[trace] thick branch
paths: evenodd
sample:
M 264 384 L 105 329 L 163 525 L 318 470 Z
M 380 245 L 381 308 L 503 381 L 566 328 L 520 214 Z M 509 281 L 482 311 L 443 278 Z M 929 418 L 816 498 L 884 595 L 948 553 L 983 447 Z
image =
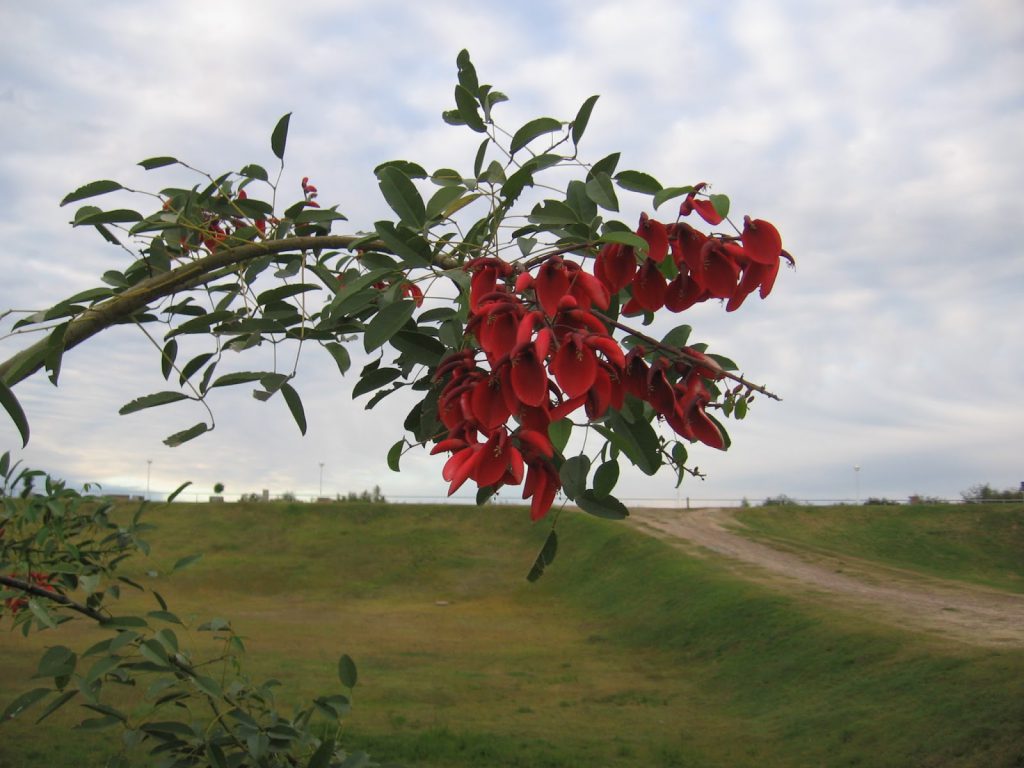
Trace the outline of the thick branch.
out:
M 113 325 L 123 322 L 136 312 L 161 299 L 180 291 L 196 287 L 211 279 L 211 273 L 229 267 L 233 267 L 265 255 L 316 249 L 347 249 L 354 243 L 363 241 L 363 248 L 375 250 L 388 250 L 382 242 L 366 243 L 363 237 L 336 235 L 286 238 L 219 249 L 206 256 L 145 280 L 117 295 L 86 309 L 68 324 L 64 334 L 64 350 L 70 349 Z M 49 339 L 43 338 L 0 364 L 0 380 L 11 386 L 30 376 L 43 366 Z

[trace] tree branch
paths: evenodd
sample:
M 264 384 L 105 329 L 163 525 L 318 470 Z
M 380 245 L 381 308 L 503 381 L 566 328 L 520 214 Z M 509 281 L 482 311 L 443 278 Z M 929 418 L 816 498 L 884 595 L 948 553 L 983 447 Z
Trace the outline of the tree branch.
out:
M 211 273 L 221 269 L 233 267 L 265 255 L 316 249 L 348 249 L 353 243 L 362 242 L 366 250 L 390 251 L 381 241 L 366 242 L 364 237 L 348 235 L 328 235 L 285 238 L 218 249 L 206 256 L 145 280 L 117 295 L 88 308 L 68 323 L 64 333 L 63 350 L 68 350 L 115 324 L 123 322 L 136 312 L 176 292 L 196 287 L 212 279 Z M 10 387 L 27 378 L 42 368 L 49 345 L 49 338 L 44 338 L 0 363 L 0 379 Z
M 77 612 L 100 623 L 106 622 L 110 619 L 103 614 L 73 600 L 58 592 L 49 590 L 45 588 L 17 578 L 0 575 L 0 584 L 20 590 L 31 595 L 48 599 Z

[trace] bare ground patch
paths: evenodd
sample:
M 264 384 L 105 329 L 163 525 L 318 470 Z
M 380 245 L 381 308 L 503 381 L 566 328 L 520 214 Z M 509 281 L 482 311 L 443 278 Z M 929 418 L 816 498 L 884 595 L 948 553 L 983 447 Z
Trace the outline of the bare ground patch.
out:
M 1024 596 L 925 576 L 852 557 L 837 557 L 819 553 L 786 551 L 749 539 L 730 529 L 740 526 L 728 509 L 667 510 L 663 509 L 634 509 L 630 520 L 638 530 L 698 552 L 709 551 L 754 568 L 742 567 L 735 570 L 771 587 L 789 589 L 798 584 L 810 596 L 834 602 L 840 599 L 848 608 L 869 610 L 878 619 L 908 629 L 933 633 L 973 645 L 1013 647 L 1024 646 Z

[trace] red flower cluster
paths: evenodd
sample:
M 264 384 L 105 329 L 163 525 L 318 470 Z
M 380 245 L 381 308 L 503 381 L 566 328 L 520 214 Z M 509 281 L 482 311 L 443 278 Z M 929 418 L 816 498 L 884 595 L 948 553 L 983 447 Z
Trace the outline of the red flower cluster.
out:
M 511 264 L 499 258 L 478 258 L 465 265 L 471 274 L 467 331 L 478 345 L 450 355 L 435 370 L 434 380 L 444 382 L 439 398 L 439 414 L 446 431 L 438 440 L 431 453 L 451 452 L 442 474 L 450 483 L 449 495 L 471 479 L 481 488 L 523 484 L 523 498 L 531 498 L 531 517 L 536 520 L 546 516 L 561 485 L 548 432 L 551 424 L 582 408 L 588 420 L 600 419 L 610 408 L 621 409 L 627 394 L 647 402 L 680 437 L 722 449 L 725 441 L 719 427 L 704 411 L 712 396 L 705 382 L 723 377 L 718 364 L 694 349 L 683 348 L 678 355 L 655 354 L 653 364 L 646 357 L 657 350 L 636 346 L 625 355 L 599 311 L 608 309 L 613 295 L 630 286 L 632 295 L 623 311 L 657 310 L 664 306 L 676 312 L 711 297 L 728 298 L 732 310 L 758 285 L 765 296 L 771 288 L 781 253 L 781 242 L 772 224 L 747 219 L 740 244 L 702 234 L 682 222 L 667 226 L 643 214 L 637 234 L 648 242 L 648 255 L 638 267 L 635 249 L 613 243 L 600 250 L 592 275 L 576 263 L 555 254 L 517 275 Z M 669 283 L 659 268 L 670 252 L 679 274 Z
M 57 590 L 49 583 L 52 576 L 39 572 L 30 572 L 26 580 L 30 583 L 37 585 L 50 592 L 54 592 Z M 16 614 L 27 607 L 28 603 L 27 597 L 12 597 L 5 600 L 5 608 L 10 611 L 12 615 Z M 13 578 L 22 578 L 13 573 L 9 575 Z
M 763 299 L 771 292 L 777 275 L 781 258 L 793 259 L 782 250 L 781 238 L 776 228 L 767 221 L 745 217 L 742 234 L 738 237 L 705 234 L 681 221 L 666 225 L 642 214 L 637 234 L 648 243 L 647 257 L 638 267 L 635 249 L 630 246 L 613 243 L 606 245 L 596 258 L 595 273 L 613 294 L 630 286 L 632 295 L 623 308 L 625 315 L 656 311 L 664 307 L 673 312 L 680 312 L 700 302 L 715 298 L 727 300 L 726 311 L 735 311 L 755 289 Z M 681 205 L 680 214 L 685 215 L 695 210 L 709 223 L 718 224 L 722 219 L 708 201 L 695 199 L 692 194 Z M 670 254 L 676 273 L 672 280 L 666 279 L 662 264 Z

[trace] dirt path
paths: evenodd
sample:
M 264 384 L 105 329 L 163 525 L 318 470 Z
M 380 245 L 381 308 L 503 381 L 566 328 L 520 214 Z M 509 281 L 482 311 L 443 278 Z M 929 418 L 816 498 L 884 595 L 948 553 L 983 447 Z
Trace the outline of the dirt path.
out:
M 738 570 L 762 583 L 790 589 L 796 581 L 814 595 L 834 602 L 837 597 L 853 609 L 866 608 L 879 619 L 902 627 L 931 632 L 974 645 L 991 646 L 1024 646 L 1024 596 L 960 583 L 936 579 L 850 557 L 834 557 L 811 552 L 791 553 L 746 538 L 725 527 L 740 525 L 726 509 L 685 510 L 635 509 L 630 518 L 639 530 L 691 549 L 693 545 L 737 561 Z

